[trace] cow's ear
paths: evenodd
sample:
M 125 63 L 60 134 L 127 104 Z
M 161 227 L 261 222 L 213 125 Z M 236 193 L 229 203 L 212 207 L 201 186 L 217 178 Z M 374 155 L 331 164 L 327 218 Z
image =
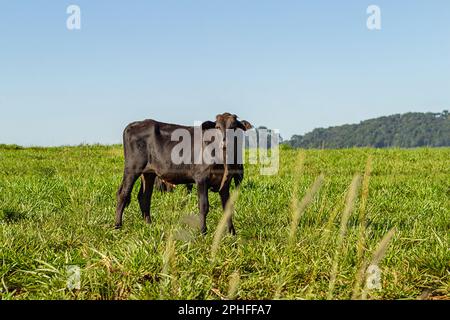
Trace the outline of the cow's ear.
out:
M 245 131 L 250 129 L 254 127 L 247 121 L 245 120 L 243 120 L 239 122 L 243 125 L 242 126 L 241 129 Z
M 203 130 L 214 129 L 216 125 L 215 122 L 210 121 L 206 121 L 201 124 L 201 129 Z

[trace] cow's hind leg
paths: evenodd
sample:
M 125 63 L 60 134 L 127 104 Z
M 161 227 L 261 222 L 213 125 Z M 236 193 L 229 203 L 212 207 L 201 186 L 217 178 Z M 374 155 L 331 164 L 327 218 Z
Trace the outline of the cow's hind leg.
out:
M 122 182 L 117 193 L 117 203 L 115 221 L 115 225 L 116 229 L 122 227 L 122 218 L 124 209 L 129 205 L 131 198 L 131 194 L 134 184 L 139 176 L 139 174 L 135 173 L 130 173 L 125 170 Z
M 219 193 L 221 198 L 221 201 L 222 205 L 224 211 L 227 203 L 230 197 L 229 188 L 223 188 Z M 231 214 L 227 220 L 227 222 L 228 230 L 230 234 L 234 235 L 236 234 L 234 226 L 232 220 L 232 216 Z
M 151 221 L 150 211 L 151 205 L 151 199 L 156 175 L 153 173 L 146 173 L 141 175 L 141 185 L 138 196 L 138 200 L 143 217 L 146 223 L 150 223 Z
M 244 177 L 244 170 L 243 165 L 238 165 L 237 171 L 235 175 L 233 175 L 233 178 L 235 185 L 236 188 L 239 187 Z
M 207 214 L 209 210 L 208 189 L 206 182 L 200 182 L 202 183 L 197 183 L 198 195 L 199 206 L 200 216 L 200 223 L 201 231 L 204 235 L 207 232 L 206 221 Z

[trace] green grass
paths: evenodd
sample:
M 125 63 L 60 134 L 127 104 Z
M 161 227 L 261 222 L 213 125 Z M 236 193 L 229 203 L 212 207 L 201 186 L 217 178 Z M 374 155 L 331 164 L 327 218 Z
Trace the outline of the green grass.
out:
M 196 191 L 189 195 L 181 185 L 172 193 L 154 193 L 152 207 L 152 225 L 146 225 L 142 220 L 136 198 L 138 186 L 134 188 L 132 204 L 124 213 L 124 227 L 120 230 L 114 230 L 115 193 L 121 179 L 123 160 L 121 146 L 91 146 L 48 148 L 24 148 L 0 146 L 0 298 L 7 299 L 220 299 L 229 296 L 239 299 L 348 299 L 352 297 L 359 269 L 372 260 L 378 244 L 388 231 L 395 227 L 395 233 L 378 265 L 381 270 L 382 290 L 369 290 L 365 295 L 371 299 L 416 299 L 425 291 L 435 297 L 446 298 L 450 296 L 449 274 L 450 186 L 450 149 L 383 149 L 311 150 L 305 151 L 281 150 L 279 174 L 272 176 L 260 176 L 258 166 L 246 165 L 246 176 L 236 201 L 234 218 L 237 236 L 225 236 L 220 242 L 216 254 L 211 254 L 214 234 L 222 213 L 218 194 L 210 193 L 211 209 L 207 219 L 208 235 L 203 236 L 186 224 L 186 217 L 198 213 Z M 66 285 L 68 264 L 81 267 L 81 287 L 70 291 Z M 355 173 L 360 175 L 355 197 L 346 206 L 346 197 Z M 372 159 L 370 177 L 363 178 L 369 155 Z M 349 212 L 348 223 L 341 223 L 343 212 Z M 315 190 L 309 190 L 321 173 L 324 177 L 314 186 Z M 290 225 L 294 216 L 299 226 Z M 364 193 L 364 180 L 369 184 Z

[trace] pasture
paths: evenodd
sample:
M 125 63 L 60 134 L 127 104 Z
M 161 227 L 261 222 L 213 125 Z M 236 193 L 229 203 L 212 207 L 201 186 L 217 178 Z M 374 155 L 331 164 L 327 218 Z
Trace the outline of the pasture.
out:
M 153 196 L 151 225 L 144 224 L 136 198 L 139 183 L 134 187 L 132 203 L 124 212 L 124 224 L 121 230 L 114 230 L 115 194 L 122 178 L 123 158 L 121 146 L 91 146 L 44 148 L 22 148 L 11 146 L 0 146 L 0 298 L 5 299 L 284 299 L 344 299 L 357 298 L 380 299 L 415 299 L 420 298 L 444 299 L 450 297 L 450 148 L 390 149 L 296 150 L 282 149 L 280 153 L 280 170 L 276 176 L 261 176 L 257 165 L 246 165 L 245 177 L 237 196 L 234 219 L 237 237 L 226 235 L 214 244 L 214 235 L 222 215 L 219 194 L 210 193 L 210 212 L 207 220 L 208 234 L 203 237 L 195 227 L 195 217 L 198 213 L 196 189 L 190 195 L 182 185 L 170 193 L 155 192 Z M 364 289 L 366 267 L 375 262 L 380 271 L 380 289 Z M 80 268 L 80 288 L 68 289 L 66 267 L 74 264 Z

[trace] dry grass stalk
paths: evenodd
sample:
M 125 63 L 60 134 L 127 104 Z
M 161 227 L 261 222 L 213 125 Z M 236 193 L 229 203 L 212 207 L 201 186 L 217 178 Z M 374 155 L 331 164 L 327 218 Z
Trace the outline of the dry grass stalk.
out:
M 365 235 L 366 215 L 367 205 L 369 193 L 369 183 L 372 170 L 372 158 L 370 155 L 367 160 L 362 186 L 362 190 L 361 201 L 359 211 L 359 217 L 360 227 L 358 240 L 357 251 L 357 257 L 358 261 L 361 261 L 363 255 L 365 242 Z
M 300 219 L 304 212 L 307 207 L 312 201 L 322 185 L 324 180 L 324 175 L 322 174 L 318 177 L 316 179 L 310 188 L 300 202 L 299 202 L 297 198 L 298 190 L 298 179 L 303 169 L 305 157 L 304 152 L 300 153 L 295 172 L 295 177 L 298 177 L 294 181 L 292 201 L 292 220 L 289 232 L 288 239 L 288 245 L 287 250 L 292 249 L 292 245 L 294 244 L 295 236 L 299 223 Z M 282 273 L 279 277 L 277 288 L 274 295 L 274 299 L 279 299 L 281 295 L 282 288 L 286 283 L 286 275 Z M 290 256 L 287 253 L 286 256 Z
M 293 243 L 295 239 L 295 235 L 298 227 L 299 221 L 304 212 L 307 207 L 312 201 L 314 197 L 321 187 L 324 180 L 324 176 L 322 173 L 314 182 L 303 198 L 299 204 L 297 200 L 294 200 L 296 204 L 294 206 L 293 215 L 289 235 L 289 244 Z M 294 195 L 294 199 L 296 199 L 295 194 Z
M 227 223 L 228 219 L 232 218 L 234 214 L 234 204 L 237 199 L 239 191 L 237 188 L 231 195 L 227 203 L 222 217 L 219 222 L 215 232 L 211 249 L 211 258 L 214 260 L 218 251 L 220 242 L 227 228 Z
M 162 276 L 166 277 L 162 283 L 160 295 L 160 298 L 164 298 L 164 294 L 167 294 L 167 289 L 170 288 L 174 291 L 177 291 L 174 289 L 178 286 L 176 279 L 174 275 L 176 274 L 175 265 L 176 250 L 175 245 L 175 240 L 172 231 L 167 240 L 165 250 L 163 255 L 163 259 Z
M 370 263 L 363 263 L 361 270 L 362 269 L 363 270 L 362 274 L 364 274 L 364 272 L 367 268 L 367 267 L 372 265 L 376 266 L 380 263 L 383 258 L 396 231 L 396 228 L 394 227 L 385 235 L 379 243 L 378 242 L 377 248 L 373 254 Z M 365 285 L 361 296 L 363 300 L 366 300 L 367 298 L 368 289 Z M 356 297 L 354 298 L 357 298 L 357 294 Z
M 379 263 L 383 258 L 386 252 L 392 238 L 396 231 L 396 228 L 394 227 L 384 236 L 377 246 L 377 248 L 372 257 L 371 263 L 369 264 L 374 265 L 378 265 Z
M 237 269 L 230 277 L 229 284 L 229 288 L 228 292 L 227 299 L 232 300 L 236 299 L 237 294 L 240 280 L 240 274 L 238 270 Z
M 359 270 L 357 274 L 355 283 L 352 295 L 352 299 L 356 299 L 356 298 L 359 293 L 363 278 L 364 274 L 363 261 L 363 257 L 365 246 L 366 220 L 367 222 L 366 215 L 367 205 L 369 193 L 369 183 L 372 170 L 372 156 L 369 155 L 366 164 L 364 176 L 362 186 L 362 190 L 361 201 L 359 211 L 359 224 L 360 222 L 357 249 L 357 262 L 359 266 Z
M 346 198 L 346 202 L 343 214 L 341 220 L 340 228 L 335 250 L 330 278 L 329 287 L 327 298 L 332 300 L 337 275 L 338 271 L 339 257 L 344 238 L 346 233 L 348 221 L 351 214 L 353 212 L 355 201 L 357 197 L 360 181 L 360 175 L 356 174 L 353 178 L 348 192 Z

